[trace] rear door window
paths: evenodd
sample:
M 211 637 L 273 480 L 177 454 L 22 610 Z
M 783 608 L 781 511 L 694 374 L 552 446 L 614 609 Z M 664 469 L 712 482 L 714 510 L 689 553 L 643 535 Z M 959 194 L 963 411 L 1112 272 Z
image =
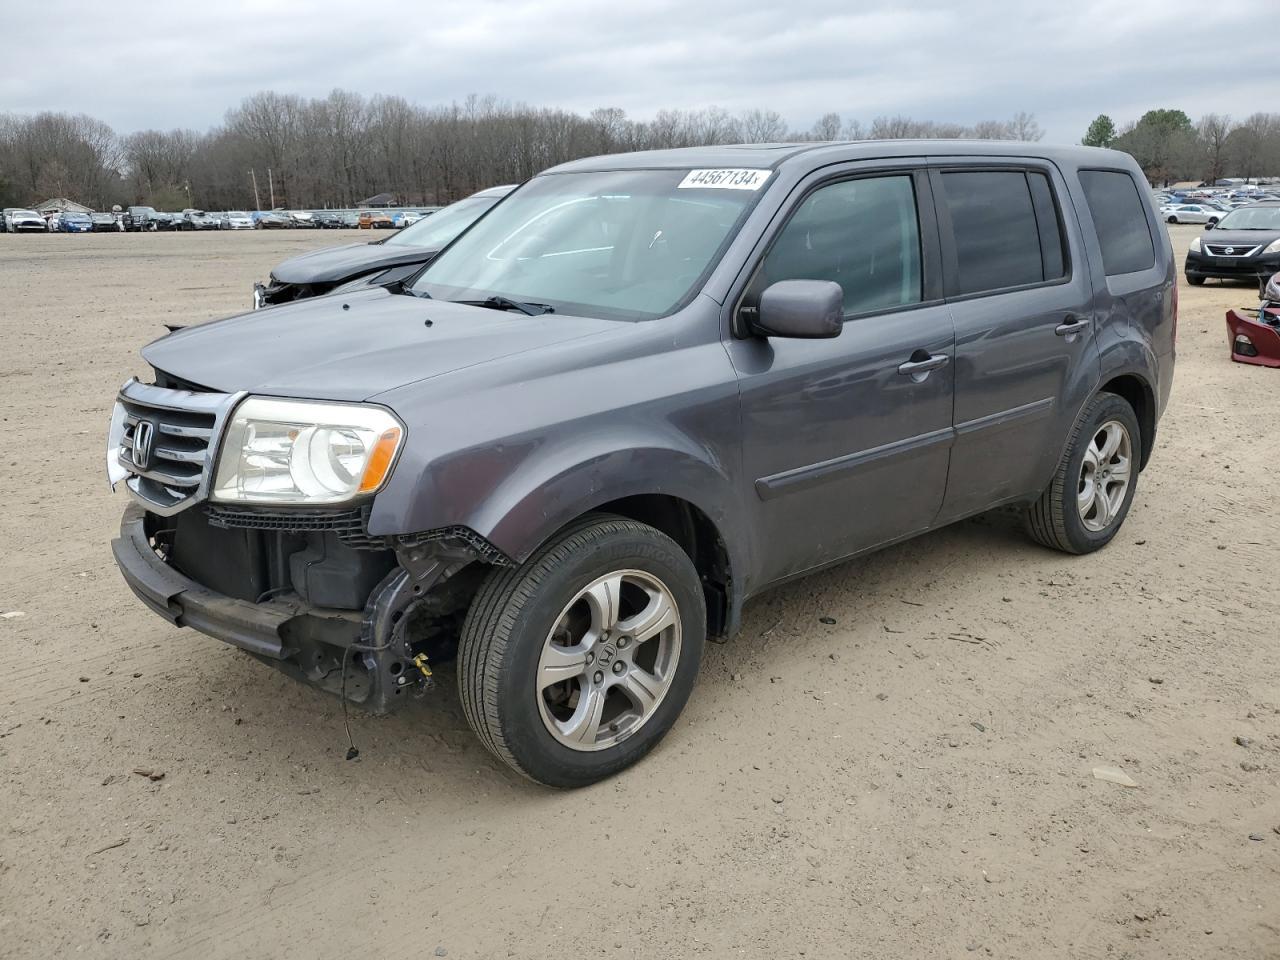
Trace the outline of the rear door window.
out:
M 1106 275 L 1110 276 L 1140 271 L 1152 267 L 1155 262 L 1155 250 L 1144 206 L 1137 186 L 1130 175 L 1121 171 L 1080 170 L 1079 177 L 1096 230 Z M 1183 209 L 1199 213 L 1199 207 L 1192 206 Z
M 1060 224 L 1049 184 L 1043 174 L 1018 170 L 996 171 L 954 171 L 941 174 L 945 201 L 952 225 L 957 271 L 950 295 L 965 296 L 1058 280 L 1065 274 L 1065 257 Z

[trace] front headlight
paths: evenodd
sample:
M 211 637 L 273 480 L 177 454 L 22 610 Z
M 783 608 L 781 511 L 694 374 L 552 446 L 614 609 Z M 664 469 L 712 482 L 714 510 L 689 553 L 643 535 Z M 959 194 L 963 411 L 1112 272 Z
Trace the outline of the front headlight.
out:
M 1195 237 L 1191 242 L 1189 248 L 1190 252 L 1201 252 L 1201 237 Z
M 1263 253 L 1275 253 L 1280 252 L 1280 239 L 1277 239 L 1264 248 Z
M 388 411 L 380 407 L 251 397 L 239 404 L 228 425 L 218 462 L 212 500 L 229 502 L 314 505 L 343 503 L 359 495 L 375 493 L 388 477 L 404 437 L 404 426 Z

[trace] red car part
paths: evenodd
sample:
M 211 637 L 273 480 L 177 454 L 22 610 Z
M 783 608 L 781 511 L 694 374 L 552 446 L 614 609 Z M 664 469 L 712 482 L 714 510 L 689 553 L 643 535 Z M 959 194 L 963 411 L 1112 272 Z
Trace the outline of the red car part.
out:
M 1280 369 L 1280 306 L 1265 305 L 1258 310 L 1234 309 L 1227 311 L 1226 316 L 1230 354 L 1232 361 Z

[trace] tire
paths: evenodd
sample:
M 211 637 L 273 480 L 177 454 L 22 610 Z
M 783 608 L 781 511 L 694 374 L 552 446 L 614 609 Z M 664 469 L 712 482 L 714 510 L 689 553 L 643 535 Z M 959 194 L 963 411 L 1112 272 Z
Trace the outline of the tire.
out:
M 1124 523 L 1136 490 L 1142 445 L 1138 419 L 1127 401 L 1115 394 L 1103 392 L 1093 398 L 1079 417 L 1053 479 L 1037 501 L 1028 508 L 1024 521 L 1029 535 L 1043 546 L 1077 555 L 1093 552 L 1110 542 Z M 1126 481 L 1122 491 L 1113 488 L 1120 474 L 1118 462 L 1108 459 L 1105 467 L 1093 467 L 1086 471 L 1085 459 L 1106 429 L 1110 438 L 1113 423 L 1120 426 L 1127 438 Z M 1087 520 L 1077 499 L 1089 491 L 1097 491 L 1099 478 L 1107 516 L 1102 516 L 1099 497 L 1092 497 Z M 1105 519 L 1102 529 L 1092 528 Z M 1093 486 L 1085 478 L 1091 473 Z
M 458 658 L 459 694 L 468 722 L 488 751 L 529 779 L 553 787 L 578 787 L 599 781 L 637 762 L 659 742 L 682 711 L 696 680 L 706 637 L 706 613 L 700 578 L 689 556 L 671 538 L 646 525 L 607 514 L 592 514 L 568 526 L 520 566 L 495 568 L 482 584 L 469 609 L 461 635 Z M 664 596 L 675 612 L 674 624 L 640 642 L 599 625 L 636 623 L 639 609 L 657 610 L 655 595 Z M 586 660 L 581 675 L 540 688 L 548 670 L 543 659 L 554 650 Z M 613 608 L 627 615 L 610 619 L 584 598 L 621 575 Z M 627 691 L 633 685 L 645 691 L 654 680 L 666 685 L 645 712 Z M 576 718 L 590 717 L 595 695 L 601 698 L 594 722 L 573 724 Z M 651 652 L 655 659 L 651 669 L 639 662 Z M 567 744 L 576 736 L 584 736 L 576 747 Z M 586 625 L 576 638 L 574 625 Z M 656 584 L 654 595 L 642 590 Z M 582 732 L 594 729 L 588 742 Z
M 1200 275 L 1186 274 L 1185 278 L 1190 285 L 1197 286 L 1202 286 L 1205 282 L 1205 277 Z
M 1167 218 L 1167 222 L 1171 224 L 1177 224 L 1179 221 L 1176 215 L 1172 215 Z

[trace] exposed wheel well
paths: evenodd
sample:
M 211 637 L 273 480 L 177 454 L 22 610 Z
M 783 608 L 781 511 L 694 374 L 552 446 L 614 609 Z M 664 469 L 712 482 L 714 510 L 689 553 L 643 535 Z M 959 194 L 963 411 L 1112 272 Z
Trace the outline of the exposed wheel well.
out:
M 701 578 L 706 599 L 709 635 L 724 635 L 728 624 L 731 572 L 727 549 L 715 525 L 705 513 L 689 502 L 673 496 L 653 494 L 627 497 L 601 505 L 597 510 L 618 515 L 652 526 L 673 539 L 690 556 Z
M 1156 425 L 1156 404 L 1153 391 L 1143 379 L 1135 375 L 1130 374 L 1116 377 L 1104 384 L 1100 392 L 1107 392 L 1115 394 L 1126 400 L 1134 410 L 1137 417 L 1141 433 L 1140 469 L 1145 467 L 1153 449 Z

